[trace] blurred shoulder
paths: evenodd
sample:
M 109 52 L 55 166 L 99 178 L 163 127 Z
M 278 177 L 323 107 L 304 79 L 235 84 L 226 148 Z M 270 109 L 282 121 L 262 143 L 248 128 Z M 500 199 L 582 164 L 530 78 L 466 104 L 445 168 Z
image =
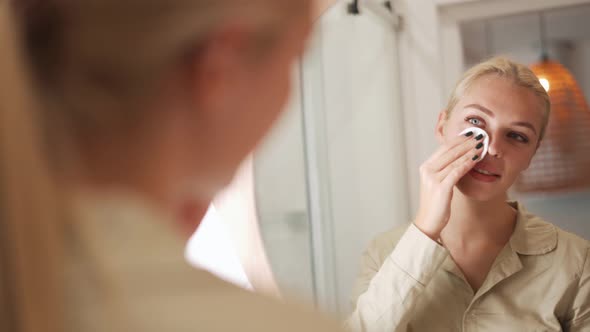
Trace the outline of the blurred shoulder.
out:
M 377 235 L 369 244 L 366 251 L 373 256 L 378 258 L 380 262 L 383 262 L 388 255 L 392 252 L 395 247 L 410 225 L 412 223 L 405 223 L 405 224 L 398 226 Z

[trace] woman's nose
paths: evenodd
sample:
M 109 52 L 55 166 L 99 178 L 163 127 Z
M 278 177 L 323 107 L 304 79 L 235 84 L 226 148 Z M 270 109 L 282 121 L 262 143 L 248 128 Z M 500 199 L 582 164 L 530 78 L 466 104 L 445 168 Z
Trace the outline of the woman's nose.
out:
M 489 143 L 488 154 L 496 158 L 501 158 L 503 155 L 503 150 L 501 144 L 501 139 L 498 139 L 498 135 L 495 135 L 491 133 L 489 133 Z

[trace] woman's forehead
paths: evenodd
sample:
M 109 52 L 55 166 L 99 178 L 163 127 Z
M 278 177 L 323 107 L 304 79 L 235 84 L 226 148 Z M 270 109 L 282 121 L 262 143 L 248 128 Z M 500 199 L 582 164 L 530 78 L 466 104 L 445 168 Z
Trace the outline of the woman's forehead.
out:
M 518 112 L 531 113 L 528 115 L 535 116 L 539 115 L 542 110 L 540 98 L 531 90 L 516 84 L 511 80 L 507 78 L 497 77 L 482 77 L 474 82 L 470 88 L 465 91 L 458 104 L 462 108 L 471 104 L 480 104 L 495 113 L 500 112 L 507 112 L 511 113 Z
M 528 121 L 533 123 L 537 127 L 541 126 L 543 119 L 543 109 L 542 102 L 534 92 L 524 87 L 518 85 L 506 78 L 499 77 L 493 78 L 485 77 L 478 80 L 463 94 L 458 103 L 454 112 L 462 114 L 466 112 L 473 111 L 486 114 L 491 117 L 506 118 L 512 121 Z

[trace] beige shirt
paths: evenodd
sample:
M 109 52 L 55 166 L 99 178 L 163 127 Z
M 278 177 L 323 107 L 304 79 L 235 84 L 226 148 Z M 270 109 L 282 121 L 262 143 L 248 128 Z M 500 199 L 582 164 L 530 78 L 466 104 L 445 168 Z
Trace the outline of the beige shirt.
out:
M 126 197 L 99 199 L 79 199 L 76 210 L 76 222 L 70 227 L 65 274 L 66 280 L 66 331 L 75 332 L 162 331 L 169 332 L 193 331 L 208 332 L 241 331 L 339 331 L 339 324 L 298 305 L 282 303 L 238 288 L 216 278 L 208 273 L 189 266 L 184 259 L 184 241 L 175 231 L 169 218 L 149 209 L 143 202 Z
M 363 282 L 362 289 L 357 295 L 356 308 L 346 322 L 347 328 L 352 331 L 406 331 L 405 327 L 413 316 L 413 309 L 424 290 L 432 281 L 440 267 L 446 261 L 448 254 L 446 250 L 421 232 L 416 227 L 412 226 L 398 239 L 397 246 L 392 245 L 388 247 L 388 251 L 382 255 L 378 261 L 370 257 L 368 259 L 374 268 L 367 267 L 369 263 L 363 263 Z
M 518 211 L 517 221 L 513 235 L 496 259 L 482 286 L 475 294 L 451 257 L 447 255 L 441 265 L 438 258 L 426 263 L 419 257 L 414 268 L 418 270 L 433 271 L 432 279 L 425 283 L 421 292 L 415 294 L 416 298 L 402 299 L 396 296 L 394 290 L 405 287 L 392 275 L 409 273 L 402 267 L 391 263 L 392 252 L 403 250 L 403 254 L 412 259 L 424 249 L 425 243 L 414 225 L 380 234 L 369 246 L 362 258 L 362 267 L 353 294 L 353 301 L 356 307 L 352 317 L 360 315 L 366 317 L 362 325 L 357 325 L 356 331 L 552 331 L 590 331 L 590 263 L 588 259 L 590 242 L 558 228 L 529 213 L 519 204 L 511 203 Z M 408 307 L 408 303 L 414 307 L 406 309 L 408 318 L 396 325 L 391 319 L 392 313 Z

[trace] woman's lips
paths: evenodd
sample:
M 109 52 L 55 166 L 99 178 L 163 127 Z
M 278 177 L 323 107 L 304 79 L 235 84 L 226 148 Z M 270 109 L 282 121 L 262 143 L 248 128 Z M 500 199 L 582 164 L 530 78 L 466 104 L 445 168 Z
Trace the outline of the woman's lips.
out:
M 468 174 L 475 179 L 484 182 L 493 182 L 498 181 L 501 177 L 499 174 L 493 173 L 484 169 L 476 167 L 475 166 Z

